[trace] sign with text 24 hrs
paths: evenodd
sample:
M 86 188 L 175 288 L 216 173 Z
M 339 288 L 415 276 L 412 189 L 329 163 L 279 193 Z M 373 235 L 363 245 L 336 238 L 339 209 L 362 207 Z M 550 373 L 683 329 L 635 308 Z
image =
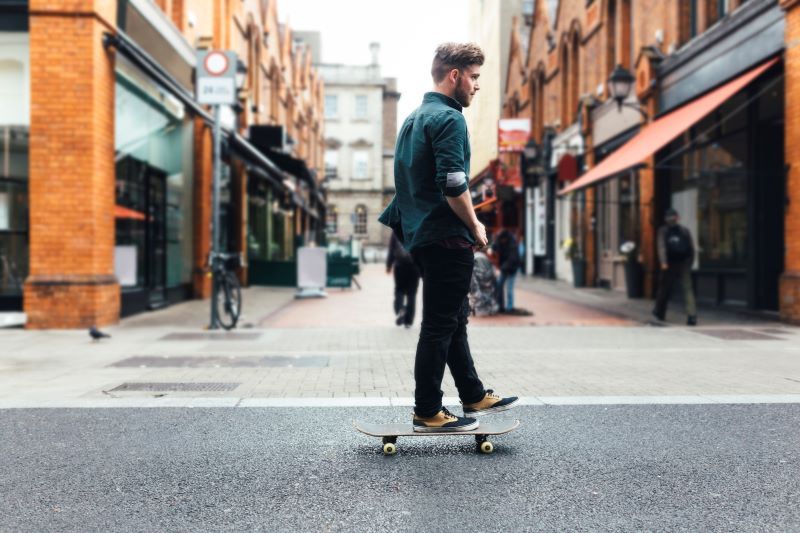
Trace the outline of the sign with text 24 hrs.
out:
M 234 52 L 217 50 L 203 50 L 197 52 L 197 61 L 196 70 L 197 74 L 196 85 L 196 96 L 198 103 L 214 105 L 234 105 L 236 101 L 236 56 Z

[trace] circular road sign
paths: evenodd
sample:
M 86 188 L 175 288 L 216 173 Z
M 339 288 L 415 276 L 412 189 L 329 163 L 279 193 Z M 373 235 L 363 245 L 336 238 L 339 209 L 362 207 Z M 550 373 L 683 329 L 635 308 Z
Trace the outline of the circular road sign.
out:
M 208 53 L 204 61 L 204 67 L 207 73 L 214 76 L 219 76 L 224 74 L 228 69 L 228 58 L 223 52 L 213 51 Z

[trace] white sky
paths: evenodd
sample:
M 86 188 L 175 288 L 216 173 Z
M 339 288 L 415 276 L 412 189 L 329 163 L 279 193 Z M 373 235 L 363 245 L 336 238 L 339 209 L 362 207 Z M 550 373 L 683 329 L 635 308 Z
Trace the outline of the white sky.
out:
M 321 31 L 322 63 L 370 64 L 369 42 L 381 43 L 379 59 L 384 77 L 396 77 L 401 95 L 398 112 L 398 126 L 412 110 L 420 104 L 423 94 L 431 89 L 430 66 L 436 46 L 444 41 L 468 41 L 468 0 L 278 0 L 278 15 L 281 22 L 288 22 L 293 29 L 299 31 Z

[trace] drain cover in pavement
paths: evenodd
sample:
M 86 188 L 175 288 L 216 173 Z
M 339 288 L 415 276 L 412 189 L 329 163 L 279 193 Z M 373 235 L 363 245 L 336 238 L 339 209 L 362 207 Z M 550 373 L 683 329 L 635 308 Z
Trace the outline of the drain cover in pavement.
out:
M 239 356 L 235 357 L 219 356 L 135 356 L 113 363 L 109 367 L 143 367 L 166 368 L 242 368 L 287 367 L 320 368 L 329 366 L 330 358 L 325 356 Z
M 256 340 L 261 337 L 262 333 L 256 332 L 178 332 L 167 334 L 158 340 L 167 341 L 173 340 L 178 341 L 207 340 L 231 340 L 235 341 Z
M 780 340 L 780 338 L 749 330 L 739 329 L 706 329 L 704 330 L 695 330 L 696 333 L 705 335 L 725 340 Z
M 221 392 L 232 391 L 238 387 L 241 383 L 222 382 L 214 383 L 192 383 L 170 382 L 126 382 L 110 390 L 109 392 L 144 391 L 153 392 Z
M 792 332 L 786 329 L 776 328 L 760 328 L 759 332 L 770 335 L 782 335 L 791 334 Z

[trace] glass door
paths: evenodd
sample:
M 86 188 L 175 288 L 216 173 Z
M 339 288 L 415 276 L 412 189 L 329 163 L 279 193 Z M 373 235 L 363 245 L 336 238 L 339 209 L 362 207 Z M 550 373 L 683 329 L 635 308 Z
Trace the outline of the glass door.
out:
M 147 184 L 147 210 L 148 214 L 146 228 L 147 252 L 147 273 L 148 307 L 153 308 L 163 306 L 166 301 L 166 250 L 167 246 L 166 231 L 166 174 L 152 167 L 148 167 Z

